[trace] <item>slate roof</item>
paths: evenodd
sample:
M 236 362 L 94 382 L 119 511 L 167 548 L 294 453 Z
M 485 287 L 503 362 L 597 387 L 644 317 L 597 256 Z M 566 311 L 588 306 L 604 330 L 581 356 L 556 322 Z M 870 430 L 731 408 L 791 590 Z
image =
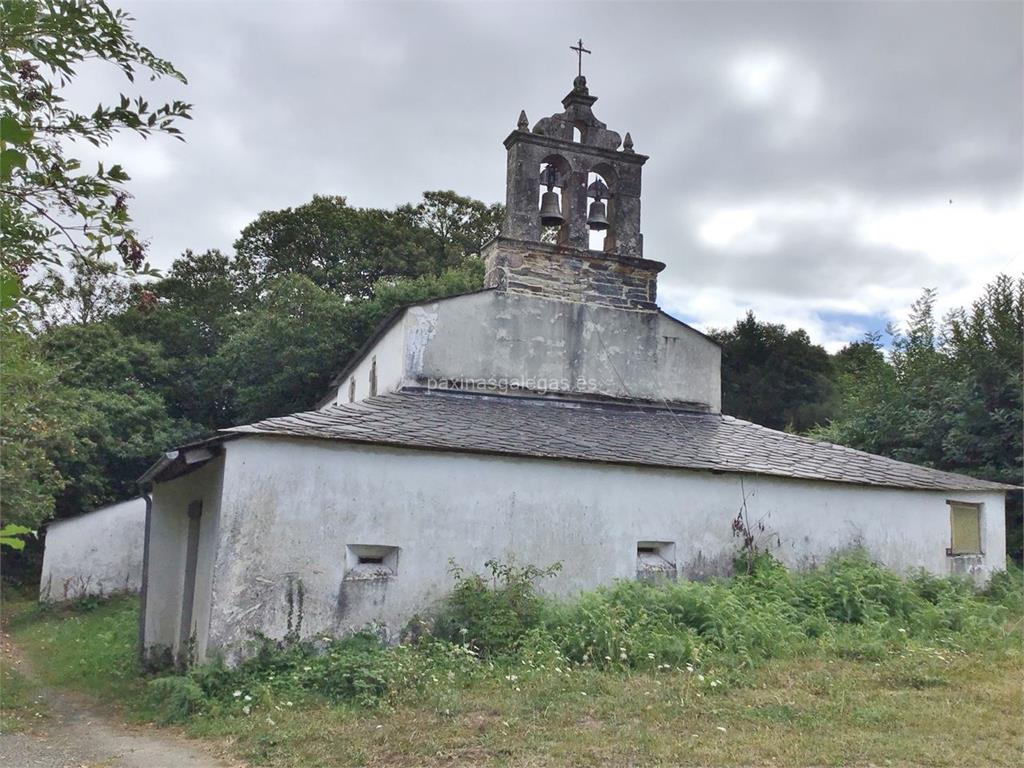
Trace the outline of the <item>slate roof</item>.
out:
M 778 431 L 727 416 L 659 408 L 450 393 L 402 392 L 385 394 L 356 403 L 269 419 L 223 431 L 231 435 L 255 434 L 338 440 L 422 449 L 440 450 L 754 474 L 865 485 L 938 490 L 1006 490 L 1014 487 L 914 465 Z

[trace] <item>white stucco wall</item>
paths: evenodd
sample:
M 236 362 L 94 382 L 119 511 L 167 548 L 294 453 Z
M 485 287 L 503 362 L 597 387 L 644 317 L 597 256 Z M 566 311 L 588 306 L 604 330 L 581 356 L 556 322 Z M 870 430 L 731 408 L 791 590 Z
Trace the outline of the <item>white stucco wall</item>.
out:
M 551 396 L 568 394 L 658 402 L 685 403 L 714 412 L 720 412 L 720 347 L 687 325 L 660 313 L 628 311 L 485 290 L 410 307 L 362 358 L 323 406 L 349 402 L 349 382 L 355 381 L 355 401 L 368 397 L 370 372 L 375 357 L 379 395 L 405 387 L 418 387 L 486 390 Z
M 151 518 L 149 571 L 145 628 L 146 648 L 166 649 L 177 655 L 182 651 L 179 641 L 182 615 L 188 524 L 188 507 L 194 501 L 202 501 L 202 509 L 191 632 L 195 634 L 198 659 L 202 659 L 201 649 L 206 648 L 211 610 L 211 580 L 217 549 L 224 458 L 219 456 L 192 473 L 168 482 L 157 484 L 152 494 L 153 504 Z
M 486 559 L 515 557 L 520 563 L 563 563 L 562 574 L 543 585 L 552 593 L 565 596 L 615 579 L 635 577 L 637 541 L 674 541 L 680 576 L 695 578 L 726 572 L 738 545 L 729 528 L 746 495 L 751 521 L 762 520 L 782 541 L 775 554 L 790 566 L 807 566 L 858 543 L 885 565 L 898 570 L 921 566 L 941 575 L 950 571 L 948 498 L 983 504 L 984 571 L 1003 567 L 1005 544 L 1003 494 L 917 491 L 798 481 L 757 476 L 738 475 L 393 449 L 322 441 L 251 437 L 227 443 L 219 547 L 215 566 L 209 640 L 216 646 L 237 647 L 254 625 L 273 637 L 285 634 L 290 590 L 296 617 L 298 583 L 303 584 L 302 635 L 339 634 L 378 620 L 397 633 L 413 614 L 423 612 L 452 586 L 448 558 L 470 569 L 482 569 Z M 345 581 L 347 544 L 399 546 L 397 574 L 389 580 Z
M 108 595 L 116 593 L 137 593 L 141 585 L 145 515 L 145 501 L 139 497 L 106 506 L 81 516 L 52 522 L 47 526 L 40 589 L 40 601 L 64 601 L 90 595 Z
M 322 407 L 329 407 L 336 404 L 344 404 L 349 402 L 350 382 L 354 382 L 354 403 L 370 396 L 370 380 L 371 370 L 376 359 L 377 395 L 399 390 L 403 377 L 403 361 L 405 337 L 405 327 L 404 320 L 400 318 L 378 341 L 349 374 L 338 386 L 334 398 L 327 401 Z

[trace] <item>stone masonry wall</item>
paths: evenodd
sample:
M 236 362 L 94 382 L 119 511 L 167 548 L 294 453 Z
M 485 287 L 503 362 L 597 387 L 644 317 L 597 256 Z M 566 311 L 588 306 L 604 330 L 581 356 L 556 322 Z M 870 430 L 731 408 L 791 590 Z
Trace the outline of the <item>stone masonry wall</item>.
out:
M 633 259 L 594 251 L 513 241 L 503 237 L 490 243 L 483 253 L 486 271 L 484 286 L 506 292 L 640 311 L 656 311 L 656 275 L 665 267 L 662 263 L 643 259 Z

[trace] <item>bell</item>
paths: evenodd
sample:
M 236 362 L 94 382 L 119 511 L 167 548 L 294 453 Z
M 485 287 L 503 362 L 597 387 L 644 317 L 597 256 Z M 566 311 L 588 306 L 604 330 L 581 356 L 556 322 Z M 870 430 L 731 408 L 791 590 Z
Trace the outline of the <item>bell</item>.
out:
M 550 226 L 558 226 L 562 225 L 564 221 L 564 217 L 561 213 L 559 195 L 555 192 L 550 190 L 543 193 L 540 211 L 542 225 L 547 227 Z
M 597 200 L 590 205 L 587 223 L 590 229 L 599 231 L 608 229 L 609 225 L 606 214 L 606 207 L 604 202 Z

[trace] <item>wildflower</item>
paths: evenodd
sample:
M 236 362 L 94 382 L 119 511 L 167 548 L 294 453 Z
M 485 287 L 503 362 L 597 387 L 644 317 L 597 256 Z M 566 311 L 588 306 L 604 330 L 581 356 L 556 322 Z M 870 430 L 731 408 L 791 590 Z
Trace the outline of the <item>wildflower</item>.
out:
M 242 696 L 242 691 L 240 690 L 235 690 L 233 694 L 233 697 L 238 698 Z
M 654 660 L 655 658 L 655 654 L 653 653 L 649 653 L 648 652 L 647 657 L 650 660 Z
M 691 673 L 695 670 L 692 664 L 688 663 L 686 665 L 686 670 Z
M 712 680 L 709 685 L 713 688 L 718 686 L 720 681 L 716 680 Z
M 304 666 L 303 669 L 304 671 L 308 672 L 312 670 L 312 667 L 308 666 Z
M 245 701 L 248 702 L 252 701 L 252 697 L 249 695 L 245 695 L 244 698 Z
M 705 678 L 702 674 L 698 674 L 697 676 L 699 681 L 702 682 L 704 682 Z
M 717 726 L 716 729 L 724 733 L 728 732 L 727 731 L 727 729 L 725 727 L 721 726 Z
M 293 702 L 289 700 L 285 702 L 286 706 L 291 707 L 293 706 Z
M 626 652 L 622 651 L 621 653 L 620 651 L 620 660 L 624 661 L 628 659 L 628 654 L 627 656 Z
M 251 711 L 251 709 L 249 705 L 245 705 L 242 710 L 245 715 L 249 715 Z

